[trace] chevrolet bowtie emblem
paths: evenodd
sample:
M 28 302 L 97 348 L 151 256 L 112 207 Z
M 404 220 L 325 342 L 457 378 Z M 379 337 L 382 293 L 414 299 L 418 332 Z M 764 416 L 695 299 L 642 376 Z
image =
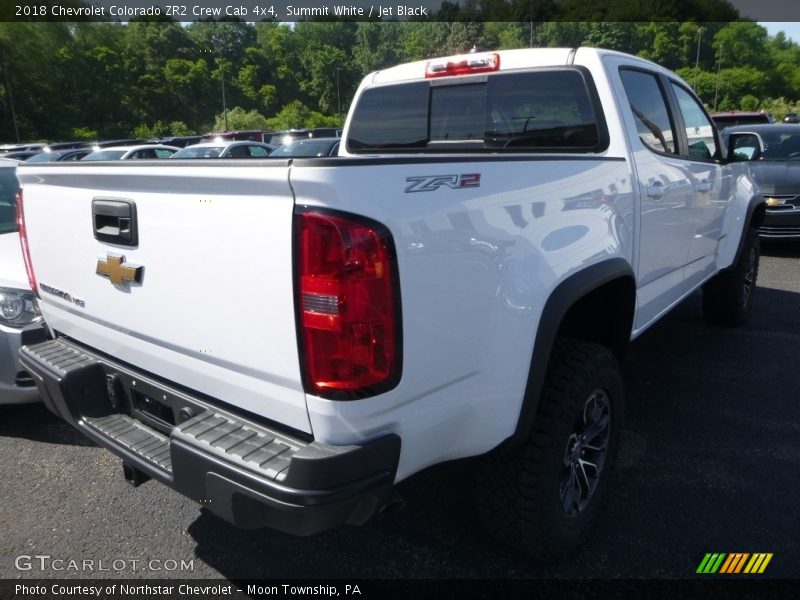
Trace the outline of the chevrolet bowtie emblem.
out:
M 124 285 L 129 282 L 141 283 L 143 275 L 144 267 L 125 264 L 125 256 L 119 256 L 107 255 L 107 260 L 98 259 L 96 270 L 96 274 L 109 278 L 112 283 L 116 285 Z

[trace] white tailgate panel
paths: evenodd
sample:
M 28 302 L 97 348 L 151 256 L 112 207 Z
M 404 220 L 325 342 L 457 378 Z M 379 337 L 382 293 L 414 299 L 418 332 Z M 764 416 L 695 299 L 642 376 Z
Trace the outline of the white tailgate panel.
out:
M 292 267 L 292 199 L 286 166 L 211 164 L 201 165 L 138 166 L 106 165 L 75 168 L 21 169 L 31 252 L 38 282 L 65 292 L 85 302 L 84 308 L 51 294 L 41 292 L 44 314 L 53 329 L 140 368 L 244 409 L 303 431 L 311 432 L 299 372 L 294 311 Z M 93 236 L 91 206 L 93 197 L 134 200 L 137 209 L 139 246 L 128 247 L 99 242 Z M 98 260 L 110 253 L 125 256 L 126 262 L 144 266 L 143 283 L 117 286 L 95 272 Z

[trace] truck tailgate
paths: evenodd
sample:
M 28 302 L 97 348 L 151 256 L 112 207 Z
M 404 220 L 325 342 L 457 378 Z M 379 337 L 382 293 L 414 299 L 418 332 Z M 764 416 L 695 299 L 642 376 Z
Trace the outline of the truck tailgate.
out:
M 44 314 L 52 330 L 172 382 L 304 432 L 311 432 L 299 370 L 293 289 L 292 252 L 293 197 L 288 182 L 288 165 L 282 161 L 235 162 L 220 160 L 197 163 L 130 163 L 20 167 L 29 244 Z M 98 199 L 115 205 L 135 203 L 137 244 L 128 246 L 96 239 L 92 204 Z M 114 282 L 106 265 L 120 261 L 112 276 L 120 278 L 119 267 L 142 267 L 139 281 Z M 123 276 L 134 277 L 133 269 Z

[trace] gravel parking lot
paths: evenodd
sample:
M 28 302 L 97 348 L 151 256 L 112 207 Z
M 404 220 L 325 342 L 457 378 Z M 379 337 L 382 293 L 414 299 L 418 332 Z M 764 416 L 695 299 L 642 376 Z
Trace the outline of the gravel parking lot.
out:
M 496 545 L 481 529 L 471 498 L 471 460 L 431 468 L 399 486 L 409 505 L 397 515 L 381 517 L 361 527 L 343 527 L 312 538 L 296 538 L 272 531 L 240 531 L 154 481 L 134 490 L 123 480 L 120 460 L 86 440 L 39 405 L 0 408 L 0 479 L 4 490 L 1 504 L 0 577 L 71 577 L 376 578 L 691 578 L 705 552 L 774 552 L 765 577 L 800 577 L 800 517 L 795 496 L 800 489 L 800 406 L 797 388 L 800 341 L 800 242 L 764 245 L 754 317 L 743 329 L 706 326 L 701 316 L 699 295 L 694 295 L 633 344 L 625 365 L 628 405 L 623 445 L 603 518 L 592 540 L 576 555 L 557 564 L 537 565 Z M 77 572 L 16 568 L 17 556 L 39 554 L 67 560 L 125 561 L 123 570 Z

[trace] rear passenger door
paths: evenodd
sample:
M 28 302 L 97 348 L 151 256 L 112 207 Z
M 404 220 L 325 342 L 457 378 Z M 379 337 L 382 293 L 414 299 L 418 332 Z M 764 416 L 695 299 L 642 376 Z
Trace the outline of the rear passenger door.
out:
M 690 287 L 696 285 L 714 272 L 718 245 L 723 229 L 723 220 L 729 196 L 729 182 L 722 179 L 723 175 L 729 177 L 728 171 L 722 169 L 718 161 L 720 156 L 718 136 L 710 118 L 696 98 L 682 83 L 670 80 L 669 90 L 674 97 L 676 118 L 678 126 L 680 153 L 685 159 L 686 165 L 690 171 L 695 192 L 690 206 L 693 220 L 691 241 L 689 247 L 689 260 L 684 277 Z
M 619 63 L 617 57 L 609 57 L 614 67 L 609 73 L 613 82 L 619 86 L 618 93 L 621 100 L 621 114 L 628 136 L 633 158 L 633 173 L 637 180 L 639 191 L 638 260 L 636 264 L 638 286 L 636 328 L 643 327 L 681 298 L 687 289 L 684 279 L 684 268 L 690 260 L 689 250 L 694 232 L 693 208 L 695 191 L 692 172 L 685 158 L 680 155 L 679 137 L 670 97 L 664 78 L 658 72 Z

